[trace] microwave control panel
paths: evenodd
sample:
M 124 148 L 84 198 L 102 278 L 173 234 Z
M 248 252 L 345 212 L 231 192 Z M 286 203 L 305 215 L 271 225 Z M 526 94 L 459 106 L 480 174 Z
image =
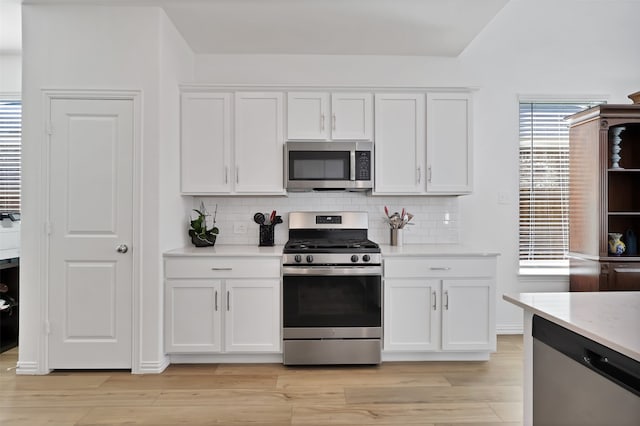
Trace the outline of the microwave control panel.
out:
M 355 172 L 355 180 L 361 180 L 366 181 L 371 180 L 371 151 L 356 151 Z

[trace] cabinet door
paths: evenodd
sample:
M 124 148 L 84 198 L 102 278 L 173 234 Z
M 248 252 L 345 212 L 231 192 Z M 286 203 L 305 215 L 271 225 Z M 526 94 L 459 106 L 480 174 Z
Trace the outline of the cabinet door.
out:
M 372 95 L 369 93 L 333 93 L 331 96 L 331 109 L 332 113 L 331 122 L 331 138 L 334 140 L 362 140 L 371 141 L 373 134 L 373 108 Z
M 284 194 L 283 154 L 284 150 L 283 125 L 283 94 L 279 92 L 269 93 L 240 92 L 235 95 L 235 160 L 236 164 L 234 172 L 235 192 L 249 194 Z
M 439 302 L 439 288 L 440 284 L 439 280 L 397 279 L 389 279 L 385 281 L 384 349 L 388 351 L 414 351 L 437 350 L 439 346 L 440 325 L 439 316 L 440 309 Z
M 221 313 L 222 305 L 221 282 L 217 280 L 167 280 L 165 287 L 165 349 L 167 353 L 190 353 L 217 352 L 221 351 Z
M 472 192 L 472 161 L 471 126 L 472 120 L 471 95 L 467 93 L 428 93 L 427 101 L 427 193 L 460 194 Z
M 328 140 L 330 137 L 330 120 L 328 108 L 329 104 L 329 93 L 325 92 L 291 92 L 287 94 L 287 139 L 292 140 Z
M 376 136 L 375 147 L 375 193 L 382 194 L 412 194 L 424 192 L 425 186 L 425 99 L 423 94 L 375 94 L 375 108 L 376 112 L 375 131 Z
M 225 348 L 227 352 L 280 352 L 280 297 L 279 293 L 280 283 L 279 279 L 247 280 L 234 279 L 226 281 L 225 306 Z
M 181 192 L 187 194 L 198 194 L 229 193 L 231 189 L 230 179 L 231 147 L 231 93 L 182 93 L 181 98 Z
M 452 279 L 443 281 L 442 310 L 442 350 L 495 350 L 496 341 L 495 332 L 495 301 L 494 286 L 491 280 L 472 279 L 460 280 Z

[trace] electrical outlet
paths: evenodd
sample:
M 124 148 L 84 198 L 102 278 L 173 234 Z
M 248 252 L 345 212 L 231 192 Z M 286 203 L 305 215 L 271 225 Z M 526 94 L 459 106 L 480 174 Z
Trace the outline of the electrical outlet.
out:
M 246 234 L 247 232 L 247 225 L 244 223 L 236 222 L 238 223 L 234 223 L 234 225 L 233 229 L 235 234 Z
M 505 205 L 510 204 L 509 195 L 507 192 L 498 192 L 498 204 L 502 204 Z

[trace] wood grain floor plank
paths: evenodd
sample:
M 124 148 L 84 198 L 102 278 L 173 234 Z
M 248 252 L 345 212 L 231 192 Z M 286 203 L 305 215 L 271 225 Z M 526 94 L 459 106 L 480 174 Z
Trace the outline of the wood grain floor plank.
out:
M 292 425 L 359 425 L 366 424 L 385 425 L 418 424 L 432 424 L 445 421 L 461 423 L 476 422 L 501 422 L 501 420 L 491 408 L 486 404 L 468 403 L 451 403 L 447 404 L 364 404 L 339 406 L 293 407 Z
M 49 425 L 196 425 L 250 425 L 273 426 L 310 425 L 355 426 L 378 425 L 473 426 L 521 426 L 522 410 L 522 336 L 498 336 L 498 351 L 486 362 L 388 362 L 378 366 L 340 366 L 288 367 L 278 364 L 196 364 L 172 365 L 160 375 L 136 375 L 121 371 L 57 371 L 45 376 L 16 376 L 17 349 L 0 354 L 0 426 Z
M 241 405 L 223 406 L 210 406 L 155 407 L 132 408 L 128 407 L 118 407 L 110 408 L 100 407 L 92 409 L 82 418 L 78 421 L 77 425 L 136 425 L 173 426 L 181 424 L 196 425 L 289 425 L 291 420 L 291 408 L 276 406 L 260 406 L 247 409 Z
M 407 403 L 442 403 L 451 401 L 484 403 L 493 402 L 505 402 L 509 401 L 518 402 L 522 401 L 522 388 L 518 386 L 453 386 L 449 387 L 367 387 L 345 388 L 346 404 Z

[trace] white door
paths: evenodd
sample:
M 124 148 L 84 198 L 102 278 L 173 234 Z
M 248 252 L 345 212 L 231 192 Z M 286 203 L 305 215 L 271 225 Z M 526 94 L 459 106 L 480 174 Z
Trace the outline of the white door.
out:
M 412 279 L 386 279 L 385 284 L 385 302 L 384 347 L 385 351 L 420 351 L 437 350 L 439 346 L 440 313 L 439 292 L 440 282 L 436 280 Z
M 331 98 L 332 120 L 331 127 L 333 140 L 364 140 L 371 141 L 373 134 L 373 108 L 372 95 L 369 93 L 332 93 Z
M 427 193 L 462 194 L 472 192 L 472 141 L 471 95 L 467 93 L 428 93 L 427 100 Z
M 246 92 L 238 92 L 235 97 L 235 192 L 246 194 L 275 194 L 280 195 L 285 193 L 283 168 L 284 148 L 283 94 L 279 92 L 258 93 Z
M 230 352 L 280 352 L 280 296 L 279 289 L 280 281 L 276 279 L 248 280 L 231 279 L 226 281 L 225 318 L 225 351 Z
M 424 94 L 376 94 L 375 99 L 376 118 L 375 123 L 375 192 L 379 194 L 408 194 L 423 193 L 425 186 L 425 103 Z
M 328 114 L 329 94 L 325 92 L 288 92 L 287 97 L 287 138 L 290 140 L 328 140 L 330 126 Z
M 54 99 L 50 103 L 49 190 L 49 321 L 50 331 L 48 343 L 50 368 L 132 368 L 132 281 L 133 159 L 134 127 L 133 122 L 133 100 L 77 99 Z
M 442 340 L 442 350 L 495 350 L 496 341 L 495 332 L 495 292 L 491 280 L 479 279 L 452 279 L 443 281 Z
M 231 109 L 231 93 L 183 93 L 181 99 L 181 189 L 183 194 L 194 194 L 231 193 L 231 128 L 232 124 Z
M 209 353 L 221 351 L 221 314 L 223 307 L 222 293 L 221 291 L 222 285 L 220 280 L 167 280 L 165 288 L 165 349 L 167 353 Z

